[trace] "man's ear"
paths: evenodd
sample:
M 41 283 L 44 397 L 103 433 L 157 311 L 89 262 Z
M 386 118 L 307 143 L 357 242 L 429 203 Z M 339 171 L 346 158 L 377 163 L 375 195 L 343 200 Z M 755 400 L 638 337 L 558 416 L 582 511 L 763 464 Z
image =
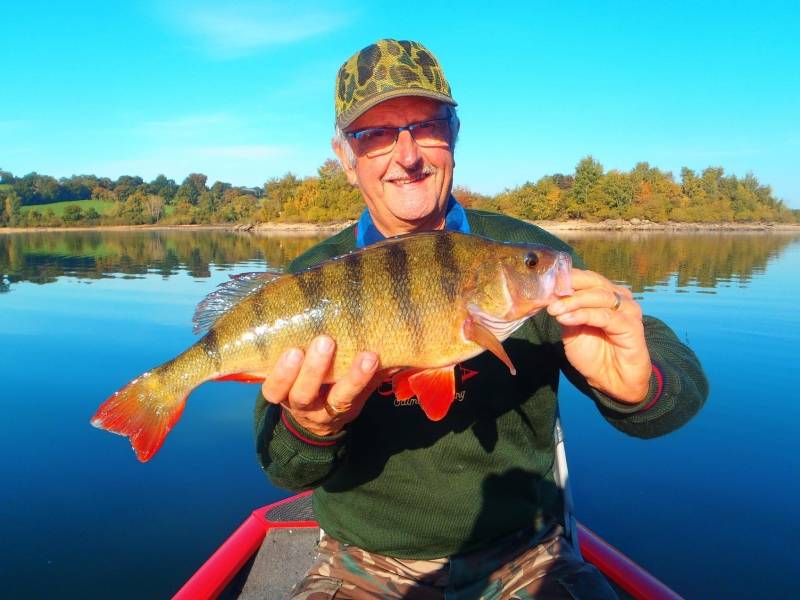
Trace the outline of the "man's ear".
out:
M 354 166 L 350 161 L 352 154 L 347 152 L 335 138 L 331 141 L 332 148 L 338 159 L 346 175 L 348 182 L 352 185 L 356 187 L 358 186 L 358 180 Z

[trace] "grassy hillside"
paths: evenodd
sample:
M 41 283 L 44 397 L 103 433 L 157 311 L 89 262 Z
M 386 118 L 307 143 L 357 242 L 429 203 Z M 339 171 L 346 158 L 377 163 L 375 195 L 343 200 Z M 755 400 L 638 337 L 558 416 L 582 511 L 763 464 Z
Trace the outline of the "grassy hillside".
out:
M 32 210 L 37 210 L 42 214 L 48 209 L 52 209 L 55 215 L 60 217 L 63 216 L 65 208 L 70 205 L 76 205 L 80 207 L 82 211 L 86 211 L 93 207 L 101 216 L 105 214 L 113 208 L 113 203 L 94 199 L 87 200 L 77 200 L 35 205 L 21 206 L 20 210 L 23 214 Z

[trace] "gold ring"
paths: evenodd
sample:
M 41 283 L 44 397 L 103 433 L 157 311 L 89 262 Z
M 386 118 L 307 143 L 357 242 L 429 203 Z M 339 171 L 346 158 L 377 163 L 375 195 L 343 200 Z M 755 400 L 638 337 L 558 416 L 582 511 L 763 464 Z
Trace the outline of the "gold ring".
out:
M 613 293 L 615 298 L 615 302 L 614 303 L 611 307 L 611 311 L 615 311 L 614 312 L 618 310 L 621 304 L 622 300 L 622 295 L 615 291 Z
M 340 411 L 336 409 L 329 403 L 327 399 L 324 402 L 323 406 L 327 414 L 332 417 L 336 417 L 342 414 L 347 411 Z

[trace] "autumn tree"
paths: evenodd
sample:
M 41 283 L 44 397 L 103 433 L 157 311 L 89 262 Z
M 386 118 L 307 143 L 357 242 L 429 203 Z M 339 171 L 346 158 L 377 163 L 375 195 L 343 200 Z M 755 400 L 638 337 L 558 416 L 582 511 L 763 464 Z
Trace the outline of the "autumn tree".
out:
M 5 196 L 0 204 L 0 226 L 6 226 L 13 227 L 19 223 L 20 211 L 20 202 L 18 194 L 13 189 L 6 192 Z
M 595 186 L 603 174 L 603 168 L 601 164 L 594 160 L 592 156 L 587 156 L 580 161 L 576 167 L 573 185 L 569 192 L 568 199 L 566 206 L 566 216 L 574 218 L 581 218 L 587 215 L 589 202 L 592 191 L 596 191 Z
M 141 200 L 143 212 L 150 223 L 156 223 L 161 217 L 165 203 L 165 199 L 161 196 L 156 194 L 145 194 Z

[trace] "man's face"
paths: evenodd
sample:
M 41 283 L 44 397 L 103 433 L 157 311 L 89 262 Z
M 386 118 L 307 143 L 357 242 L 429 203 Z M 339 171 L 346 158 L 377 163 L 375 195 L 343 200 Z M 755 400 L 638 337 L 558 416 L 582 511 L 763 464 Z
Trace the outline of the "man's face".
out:
M 438 228 L 443 222 L 452 184 L 454 161 L 452 147 L 421 147 L 414 140 L 409 131 L 401 131 L 392 151 L 372 158 L 356 154 L 356 163 L 351 167 L 341 149 L 333 146 L 342 163 L 350 183 L 358 186 L 377 228 L 386 236 Z M 430 99 L 417 97 L 399 97 L 381 103 L 361 115 L 347 130 L 356 131 L 369 127 L 388 126 L 400 126 L 448 116 L 448 110 L 444 104 Z

